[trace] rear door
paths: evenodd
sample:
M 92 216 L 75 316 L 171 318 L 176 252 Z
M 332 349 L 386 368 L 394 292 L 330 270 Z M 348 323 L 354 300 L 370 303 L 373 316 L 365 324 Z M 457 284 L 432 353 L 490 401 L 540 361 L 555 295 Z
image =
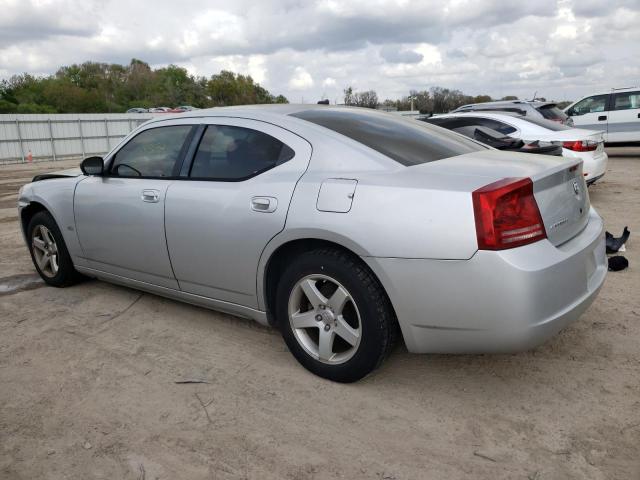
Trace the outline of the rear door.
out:
M 609 117 L 609 104 L 610 94 L 604 95 L 597 95 L 585 98 L 577 103 L 567 111 L 568 115 L 572 117 L 575 128 L 581 128 L 593 130 L 605 131 L 605 141 L 608 141 L 607 132 L 607 125 Z
M 193 158 L 187 166 L 189 173 L 186 179 L 174 182 L 167 191 L 165 217 L 167 244 L 173 269 L 182 291 L 253 308 L 257 308 L 256 276 L 260 255 L 269 241 L 284 228 L 289 205 L 296 183 L 307 168 L 311 155 L 311 146 L 306 140 L 275 125 L 254 120 L 229 118 L 209 119 Z
M 640 141 L 640 90 L 631 92 L 622 92 L 613 94 L 612 105 L 608 121 L 608 142 L 635 142 Z

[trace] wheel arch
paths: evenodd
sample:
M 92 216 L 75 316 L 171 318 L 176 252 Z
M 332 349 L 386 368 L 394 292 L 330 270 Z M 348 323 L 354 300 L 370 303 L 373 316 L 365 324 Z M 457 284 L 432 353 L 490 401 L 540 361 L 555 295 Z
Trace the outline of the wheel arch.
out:
M 323 235 L 314 235 L 287 239 L 274 244 L 272 240 L 263 253 L 258 272 L 258 301 L 260 308 L 265 310 L 267 314 L 267 320 L 270 325 L 275 325 L 275 319 L 273 315 L 276 289 L 278 284 L 277 280 L 286 266 L 287 259 L 294 255 L 324 247 L 328 247 L 340 250 L 355 258 L 368 270 L 378 282 L 385 293 L 394 312 L 395 318 L 395 310 L 384 285 L 379 276 L 359 257 L 367 254 L 361 247 L 349 241 L 343 242 L 336 238 L 328 238 Z
M 20 221 L 22 229 L 23 234 L 26 239 L 27 233 L 27 228 L 34 215 L 42 211 L 47 212 L 53 216 L 51 212 L 44 204 L 37 201 L 31 201 L 28 205 L 22 208 L 20 212 Z

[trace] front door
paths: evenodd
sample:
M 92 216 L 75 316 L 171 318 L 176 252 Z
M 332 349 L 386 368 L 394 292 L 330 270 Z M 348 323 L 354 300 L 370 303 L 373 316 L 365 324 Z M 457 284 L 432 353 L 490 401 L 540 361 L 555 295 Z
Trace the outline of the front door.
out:
M 227 118 L 211 120 L 204 132 L 190 169 L 188 179 L 172 183 L 167 191 L 165 216 L 167 241 L 172 266 L 182 291 L 253 308 L 257 307 L 256 274 L 261 253 L 269 241 L 284 228 L 289 205 L 296 183 L 307 168 L 311 153 L 310 144 L 293 133 L 268 123 L 253 120 Z
M 573 106 L 568 113 L 572 117 L 575 127 L 593 130 L 597 130 L 605 132 L 605 141 L 608 141 L 607 134 L 607 127 L 609 116 L 608 107 L 609 95 L 598 95 L 586 98 L 580 101 Z
M 172 271 L 167 249 L 164 226 L 164 209 L 167 190 L 179 170 L 184 151 L 193 130 L 192 125 L 178 125 L 145 129 L 134 137 L 111 157 L 107 164 L 105 175 L 101 177 L 90 177 L 78 183 L 74 198 L 74 208 L 77 231 L 84 255 L 90 268 L 147 283 L 177 289 L 178 285 Z

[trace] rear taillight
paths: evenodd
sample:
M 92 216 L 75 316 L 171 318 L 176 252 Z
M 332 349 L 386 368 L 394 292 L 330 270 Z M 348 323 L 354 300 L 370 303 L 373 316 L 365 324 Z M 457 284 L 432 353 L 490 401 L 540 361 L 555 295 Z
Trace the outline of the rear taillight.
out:
M 472 193 L 478 245 L 480 250 L 499 250 L 512 248 L 535 242 L 547 237 L 539 209 L 533 194 L 533 181 L 529 178 L 506 178 L 476 190 Z
M 599 142 L 587 140 L 581 141 L 571 141 L 563 142 L 563 147 L 570 150 L 580 152 L 589 151 L 593 151 L 597 149 L 598 143 Z

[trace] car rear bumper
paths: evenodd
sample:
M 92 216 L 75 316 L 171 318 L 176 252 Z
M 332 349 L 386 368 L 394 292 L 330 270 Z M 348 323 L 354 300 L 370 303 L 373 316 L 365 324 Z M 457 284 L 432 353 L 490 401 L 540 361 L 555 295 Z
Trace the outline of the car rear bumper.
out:
M 384 286 L 394 306 L 408 350 L 415 353 L 494 353 L 523 351 L 534 347 L 545 341 L 581 315 L 595 298 L 605 279 L 607 267 L 602 219 L 591 209 L 589 223 L 580 234 L 557 248 L 546 239 L 527 246 L 501 251 L 478 251 L 470 260 L 438 260 L 364 257 Z

